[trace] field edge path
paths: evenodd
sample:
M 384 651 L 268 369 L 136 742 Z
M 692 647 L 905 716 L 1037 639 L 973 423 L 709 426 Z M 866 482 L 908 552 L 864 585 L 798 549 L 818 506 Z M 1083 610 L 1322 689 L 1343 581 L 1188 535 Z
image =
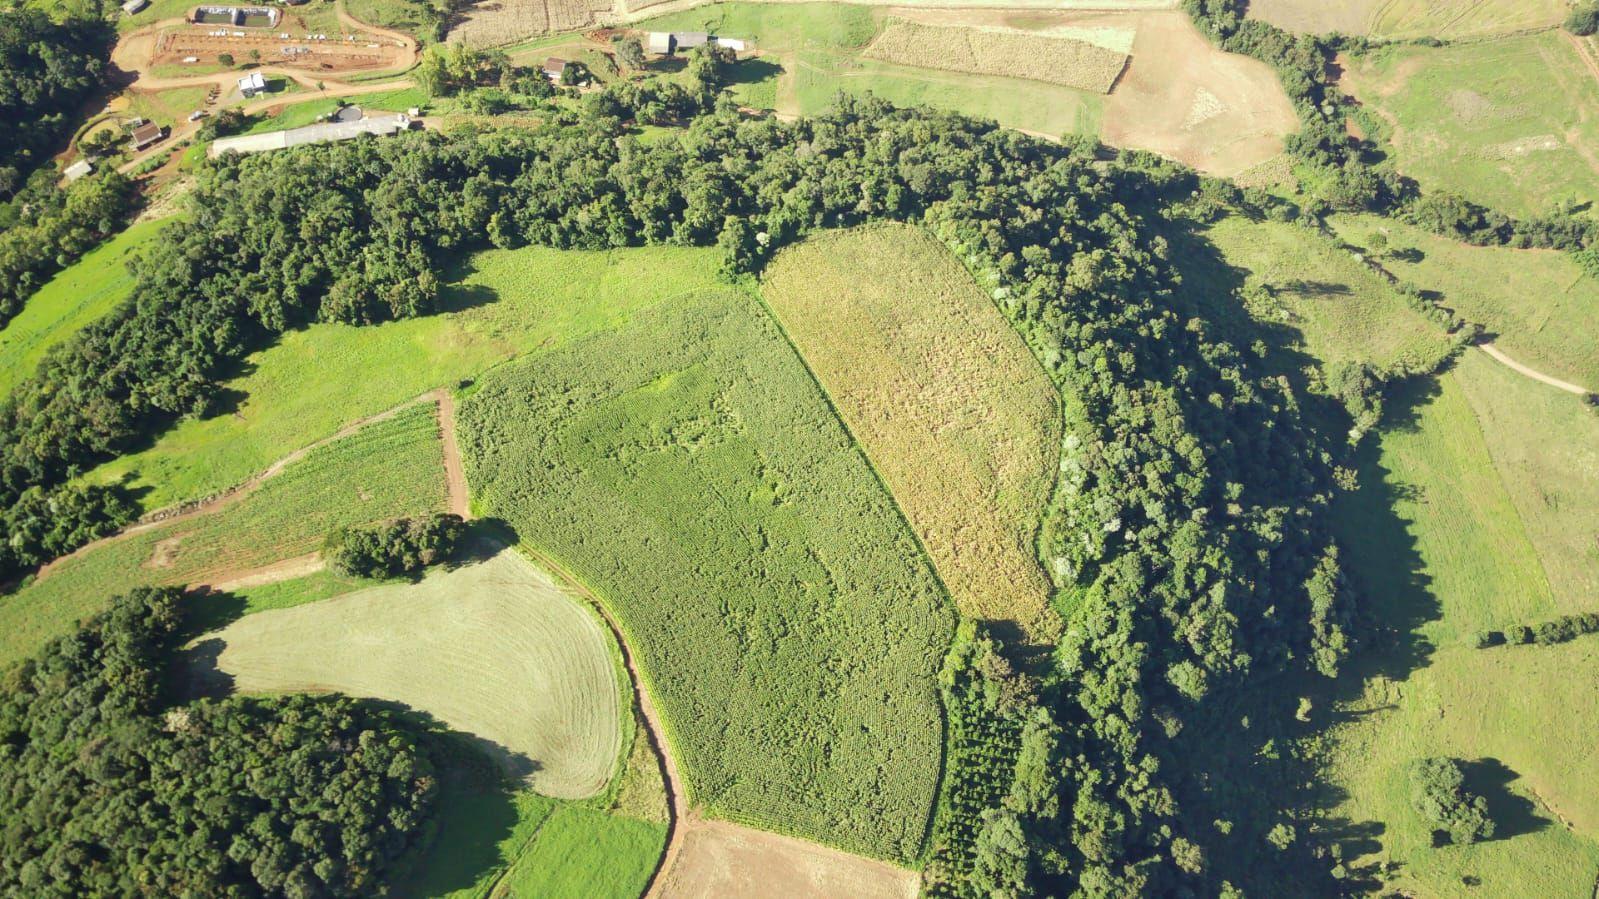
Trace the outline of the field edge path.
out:
M 1548 375 L 1514 360 L 1499 349 L 1491 341 L 1477 344 L 1477 348 L 1496 361 L 1524 376 L 1569 393 L 1581 396 L 1587 396 L 1593 392 L 1581 386 Z

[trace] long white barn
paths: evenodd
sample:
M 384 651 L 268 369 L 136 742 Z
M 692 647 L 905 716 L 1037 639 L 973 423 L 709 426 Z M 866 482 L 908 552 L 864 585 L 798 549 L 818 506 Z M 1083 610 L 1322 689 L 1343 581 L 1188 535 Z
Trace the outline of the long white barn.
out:
M 412 128 L 412 119 L 403 113 L 365 118 L 350 122 L 330 122 L 281 131 L 236 136 L 217 139 L 209 146 L 208 155 L 213 158 L 230 151 L 244 154 L 262 152 L 314 143 L 347 140 L 366 134 L 386 136 Z

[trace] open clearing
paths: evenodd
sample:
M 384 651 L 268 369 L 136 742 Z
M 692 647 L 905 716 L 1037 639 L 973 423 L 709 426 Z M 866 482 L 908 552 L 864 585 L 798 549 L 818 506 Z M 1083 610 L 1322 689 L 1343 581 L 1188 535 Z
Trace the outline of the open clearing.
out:
M 1127 55 L 1082 40 L 1007 31 L 935 26 L 905 21 L 891 21 L 865 50 L 867 57 L 898 64 L 985 75 L 1013 77 L 1046 82 L 1107 94 L 1126 65 Z
M 401 702 L 488 743 L 509 772 L 527 776 L 534 789 L 549 796 L 574 800 L 598 794 L 609 780 L 620 756 L 620 686 L 604 626 L 558 587 L 549 576 L 509 549 L 488 560 L 428 576 L 418 583 L 386 585 L 321 602 L 247 616 L 204 639 L 203 648 L 220 641 L 216 664 L 240 692 L 329 692 Z
M 264 565 L 305 555 L 319 548 L 330 529 L 443 510 L 445 495 L 439 428 L 432 404 L 415 404 L 393 417 L 367 426 L 352 436 L 318 447 L 240 500 L 211 513 L 157 525 L 96 546 L 52 565 L 50 571 L 10 597 L 0 597 L 0 666 L 29 655 L 48 640 L 69 631 L 79 619 L 98 611 L 110 597 L 139 585 L 186 585 L 221 582 Z
M 535 841 L 511 868 L 490 896 L 520 899 L 545 899 L 549 897 L 569 897 L 587 899 L 634 899 L 642 893 L 656 865 L 666 834 L 666 826 L 577 806 L 569 805 L 558 808 L 540 828 Z
M 1039 566 L 1033 543 L 1059 456 L 1060 427 L 1057 391 L 1018 335 L 947 249 L 922 230 L 906 226 L 884 226 L 820 235 L 781 252 L 767 268 L 761 292 L 904 511 L 963 614 L 1020 627 L 1028 641 L 1047 646 L 1061 625 L 1048 603 L 1050 588 Z
M 1545 373 L 1592 388 L 1599 388 L 1599 296 L 1599 280 L 1585 274 L 1570 254 L 1554 251 L 1469 246 L 1390 219 L 1341 215 L 1330 218 L 1330 223 L 1347 243 L 1370 247 L 1373 235 L 1382 233 L 1389 252 L 1381 264 L 1400 277 L 1443 293 L 1442 302 L 1467 320 L 1482 324 L 1500 349 L 1518 361 Z
M 349 423 L 393 407 L 428 390 L 470 378 L 507 358 L 560 345 L 582 334 L 617 325 L 636 312 L 684 291 L 716 286 L 717 250 L 668 247 L 598 251 L 567 251 L 532 247 L 476 254 L 443 290 L 442 313 L 372 326 L 319 324 L 285 334 L 275 344 L 248 357 L 245 375 L 226 384 L 243 397 L 231 414 L 185 421 L 164 433 L 151 448 L 106 463 L 88 476 L 97 481 L 129 480 L 151 492 L 140 499 L 146 508 L 158 508 L 230 488 L 290 452 L 338 431 Z
M 1398 168 L 1427 187 L 1446 190 L 1519 217 L 1548 214 L 1558 202 L 1577 204 L 1599 201 L 1599 83 L 1564 33 L 1548 32 L 1440 48 L 1388 47 L 1353 60 L 1343 80 L 1352 93 L 1393 125 L 1391 141 Z
M 1550 28 L 1559 24 L 1569 9 L 1565 0 L 1250 0 L 1248 15 L 1291 31 L 1313 33 L 1341 32 L 1346 34 L 1398 39 L 1428 37 L 1452 40 L 1476 38 L 1518 31 Z
M 892 8 L 840 4 L 718 3 L 649 19 L 638 26 L 654 30 L 703 30 L 754 40 L 760 52 L 733 91 L 744 103 L 791 115 L 812 115 L 830 107 L 839 91 L 855 94 L 872 93 L 902 105 L 924 104 L 998 121 L 1001 125 L 1052 138 L 1068 133 L 1091 134 L 1114 146 L 1156 151 L 1214 174 L 1233 175 L 1281 154 L 1285 137 L 1299 128 L 1295 113 L 1273 70 L 1262 62 L 1217 50 L 1185 15 L 1160 4 L 1143 5 L 1136 11 L 1105 11 L 1122 4 L 1103 4 L 1097 8 L 993 9 L 970 3 Z M 996 35 L 1081 41 L 1133 57 L 1108 96 L 1094 90 L 1083 90 L 1034 80 L 893 63 L 869 58 L 867 48 L 892 19 L 939 29 L 942 34 L 959 27 L 971 42 L 993 41 Z
M 39 362 L 51 347 L 67 339 L 90 322 L 108 312 L 129 295 L 133 285 L 133 279 L 126 266 L 130 256 L 159 231 L 164 222 L 152 221 L 131 226 L 43 284 L 11 321 L 0 330 L 0 398 L 6 396 L 17 382 L 33 374 Z
M 718 821 L 695 821 L 688 825 L 683 849 L 670 871 L 660 893 L 663 899 L 756 899 L 771 896 L 817 899 L 848 896 L 852 899 L 913 899 L 918 894 L 919 878 L 915 872 L 801 840 Z
M 950 637 L 953 617 L 919 547 L 797 357 L 752 297 L 725 289 L 700 293 L 635 317 L 624 326 L 499 368 L 486 375 L 460 408 L 462 447 L 479 509 L 507 520 L 523 540 L 552 555 L 599 595 L 619 619 L 662 714 L 691 801 L 708 813 L 808 837 L 877 857 L 912 860 L 922 847 L 936 788 L 942 733 L 935 676 Z

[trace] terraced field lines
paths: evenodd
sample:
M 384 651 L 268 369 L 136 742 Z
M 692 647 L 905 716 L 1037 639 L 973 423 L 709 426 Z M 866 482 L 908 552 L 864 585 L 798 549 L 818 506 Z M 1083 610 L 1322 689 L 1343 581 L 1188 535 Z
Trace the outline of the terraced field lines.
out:
M 1036 35 L 1023 32 L 935 26 L 906 21 L 891 21 L 865 51 L 865 56 L 898 64 L 986 75 L 1014 77 L 1047 82 L 1107 94 L 1127 64 L 1127 55 L 1081 40 Z
M 480 511 L 506 519 L 525 542 L 546 551 L 599 593 L 621 624 L 658 703 L 691 800 L 709 813 L 891 859 L 914 859 L 924 840 L 938 775 L 941 729 L 936 673 L 950 635 L 951 615 L 920 549 L 797 357 L 751 296 L 726 290 L 702 292 L 635 316 L 625 324 L 485 374 L 460 411 L 462 447 Z
M 578 799 L 601 793 L 614 771 L 621 751 L 620 689 L 605 627 L 544 574 L 513 551 L 506 549 L 487 561 L 432 575 L 416 584 L 385 585 L 326 601 L 248 616 L 204 639 L 204 645 L 220 644 L 216 665 L 243 692 L 294 692 L 326 690 L 405 703 L 484 741 L 510 772 L 527 776 L 534 789 L 553 798 Z
M 767 302 L 894 494 L 963 614 L 1019 627 L 1031 641 L 1043 646 L 1059 633 L 1060 622 L 1048 605 L 1050 587 L 1038 564 L 1034 540 L 1057 466 L 1060 439 L 1059 398 L 1048 377 L 1007 321 L 944 246 L 921 230 L 906 226 L 883 226 L 822 235 L 782 252 L 768 267 L 762 290 Z

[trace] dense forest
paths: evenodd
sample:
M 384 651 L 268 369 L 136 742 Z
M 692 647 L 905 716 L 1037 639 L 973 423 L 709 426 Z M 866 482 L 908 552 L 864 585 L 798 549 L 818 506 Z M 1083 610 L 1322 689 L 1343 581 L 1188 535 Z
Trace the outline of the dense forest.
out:
M 1332 486 L 1331 462 L 1286 382 L 1266 375 L 1259 350 L 1231 346 L 1185 293 L 1169 235 L 1182 230 L 1171 210 L 1203 187 L 1191 172 L 1136 152 L 1106 166 L 1086 146 L 1053 144 L 957 115 L 842 97 L 832 113 L 790 123 L 746 116 L 713 90 L 717 61 L 693 64 L 699 86 L 635 84 L 595 93 L 542 127 L 416 134 L 220 160 L 201 173 L 188 220 L 171 225 L 139 262 L 133 300 L 58 349 L 0 407 L 0 500 L 10 507 L 30 488 L 60 489 L 76 472 L 159 432 L 180 415 L 209 415 L 236 361 L 276 333 L 317 321 L 371 322 L 431 312 L 442 263 L 481 246 L 587 248 L 663 243 L 719 246 L 732 279 L 757 271 L 776 249 L 814 230 L 885 218 L 923 224 L 952 248 L 1029 339 L 1070 401 L 1063 477 L 1045 526 L 1045 550 L 1069 624 L 1054 664 L 1028 691 L 1042 718 L 1029 714 L 1026 789 L 1000 789 L 972 844 L 983 882 L 1003 889 L 1107 896 L 1206 887 L 1289 872 L 1318 876 L 1287 821 L 1220 827 L 1229 795 L 1247 786 L 1252 770 L 1221 759 L 1203 724 L 1260 678 L 1291 672 L 1331 675 L 1349 648 L 1349 604 L 1323 514 Z M 675 140 L 637 141 L 625 123 L 658 114 L 685 121 Z M 1271 732 L 1265 727 L 1228 736 L 1229 758 L 1254 759 Z
M 36 5 L 0 5 L 0 120 L 7 128 L 6 140 L 0 142 L 0 200 L 23 187 L 29 173 L 46 161 L 55 144 L 64 140 L 74 125 L 79 106 L 101 84 L 114 32 L 110 24 L 102 18 L 72 15 L 56 21 Z
M 0 687 L 0 894 L 22 896 L 145 895 L 178 896 L 368 896 L 380 892 L 397 864 L 425 840 L 436 787 L 429 755 L 406 724 L 390 714 L 344 698 L 232 698 L 170 707 L 161 699 L 164 673 L 180 627 L 180 593 L 170 589 L 140 589 L 120 598 L 78 632 L 53 642 L 39 657 L 4 672 Z

